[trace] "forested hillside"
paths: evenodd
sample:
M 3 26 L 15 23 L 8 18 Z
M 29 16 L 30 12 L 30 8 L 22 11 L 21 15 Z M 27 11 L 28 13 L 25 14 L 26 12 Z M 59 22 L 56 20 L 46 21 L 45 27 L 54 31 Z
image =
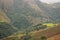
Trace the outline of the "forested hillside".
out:
M 40 23 L 51 22 L 55 22 L 60 20 L 60 15 L 59 17 L 60 14 L 60 10 L 59 12 L 60 9 L 60 7 L 59 9 L 56 5 L 57 8 L 52 7 L 56 4 L 53 4 L 49 5 L 51 4 L 46 4 L 41 2 L 38 0 L 9 0 L 11 1 L 6 0 L 4 1 L 2 1 L 1 4 L 1 8 L 9 18 L 11 21 L 11 23 L 19 28 L 25 28 L 29 26 L 35 25 Z
M 16 28 L 14 30 L 18 30 L 16 32 L 19 31 L 20 32 L 20 31 L 23 31 L 23 32 L 27 30 L 30 32 L 30 31 L 34 31 L 34 30 L 40 30 L 40 29 L 44 29 L 48 27 L 42 26 L 43 23 L 59 23 L 60 22 L 60 7 L 59 7 L 60 3 L 48 4 L 39 1 L 39 0 L 0 0 L 0 10 L 2 11 L 0 12 L 0 22 L 3 22 L 4 23 L 4 22 L 7 22 L 8 25 L 10 25 L 11 24 L 13 28 Z M 11 26 L 7 27 L 8 29 L 11 30 L 11 28 L 10 28 Z M 34 27 L 35 25 L 38 25 L 37 27 Z M 4 27 L 6 26 L 4 26 L 3 29 L 5 29 Z M 2 25 L 2 24 L 1 25 Z M 0 26 L 1 27 L 1 26 Z M 39 29 L 38 29 L 39 28 Z M 13 29 L 12 30 L 13 30 Z

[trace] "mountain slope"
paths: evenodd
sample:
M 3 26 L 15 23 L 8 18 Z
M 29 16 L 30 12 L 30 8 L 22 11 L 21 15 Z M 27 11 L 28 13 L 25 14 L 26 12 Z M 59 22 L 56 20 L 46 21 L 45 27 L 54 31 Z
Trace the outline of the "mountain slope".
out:
M 60 10 L 60 9 L 56 8 L 54 8 L 48 4 L 43 3 L 38 0 L 9 0 L 11 1 L 5 0 L 4 2 L 4 0 L 0 3 L 3 5 L 0 5 L 5 7 L 1 7 L 1 8 L 10 19 L 11 20 L 11 24 L 12 24 L 18 28 L 21 29 L 22 28 L 26 28 L 30 26 L 35 25 L 40 23 L 49 22 L 57 22 L 55 21 L 60 20 L 60 15 L 59 17 L 60 12 L 57 11 Z M 10 5 L 10 3 L 11 3 L 11 4 Z M 56 10 L 55 11 L 55 9 L 56 9 Z
M 41 24 L 41 23 L 46 23 L 46 22 L 49 22 L 50 23 L 52 22 L 52 23 L 55 23 L 60 21 L 60 9 L 59 6 L 56 5 L 59 5 L 59 3 L 55 3 L 55 4 L 46 4 L 39 1 L 39 0 L 0 0 L 0 9 L 1 11 L 0 11 L 0 34 L 2 34 L 2 35 L 0 35 L 0 38 L 4 38 L 4 37 L 7 37 L 13 34 L 13 33 L 15 33 L 16 31 L 19 31 L 20 32 L 20 31 L 24 31 L 24 32 L 31 31 L 34 29 L 34 27 L 31 27 L 38 24 Z M 43 29 L 41 28 L 38 30 Z M 34 30 L 35 31 L 36 29 Z M 28 30 L 26 31 L 26 30 Z M 40 25 L 41 26 L 41 25 Z M 39 32 L 40 32 L 40 31 Z

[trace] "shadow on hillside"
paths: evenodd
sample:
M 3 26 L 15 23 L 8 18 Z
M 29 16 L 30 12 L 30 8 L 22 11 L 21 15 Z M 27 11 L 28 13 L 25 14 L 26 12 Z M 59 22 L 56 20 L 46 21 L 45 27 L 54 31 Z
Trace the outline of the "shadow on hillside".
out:
M 5 22 L 0 22 L 0 39 L 4 38 L 5 37 L 9 37 L 7 36 L 11 35 L 17 31 L 17 30 L 14 29 L 13 26 Z

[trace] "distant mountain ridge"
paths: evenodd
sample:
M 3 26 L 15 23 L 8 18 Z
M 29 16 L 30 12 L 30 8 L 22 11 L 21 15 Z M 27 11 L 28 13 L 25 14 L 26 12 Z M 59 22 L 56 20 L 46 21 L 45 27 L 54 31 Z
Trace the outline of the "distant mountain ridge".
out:
M 57 7 L 55 8 L 60 8 L 60 2 L 56 2 L 58 3 L 54 3 L 53 6 Z

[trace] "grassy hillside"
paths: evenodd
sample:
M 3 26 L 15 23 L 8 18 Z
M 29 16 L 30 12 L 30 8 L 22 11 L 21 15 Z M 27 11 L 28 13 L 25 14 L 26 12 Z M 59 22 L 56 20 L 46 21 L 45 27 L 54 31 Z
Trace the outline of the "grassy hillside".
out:
M 10 23 L 11 21 L 10 20 L 4 12 L 5 11 L 0 10 L 0 22 L 5 22 Z
M 57 31 L 60 30 L 60 27 L 58 26 L 50 28 L 48 28 L 44 30 L 34 31 L 33 31 L 27 34 L 25 33 L 20 34 L 22 33 L 17 33 L 10 36 L 6 38 L 0 40 L 42 40 L 44 37 L 44 39 L 47 38 L 47 40 L 56 40 L 54 39 L 58 40 L 57 39 L 59 40 L 60 39 L 60 35 L 59 31 Z M 56 27 L 57 28 L 59 29 L 57 30 Z M 53 30 L 53 31 L 52 32 L 52 30 Z

